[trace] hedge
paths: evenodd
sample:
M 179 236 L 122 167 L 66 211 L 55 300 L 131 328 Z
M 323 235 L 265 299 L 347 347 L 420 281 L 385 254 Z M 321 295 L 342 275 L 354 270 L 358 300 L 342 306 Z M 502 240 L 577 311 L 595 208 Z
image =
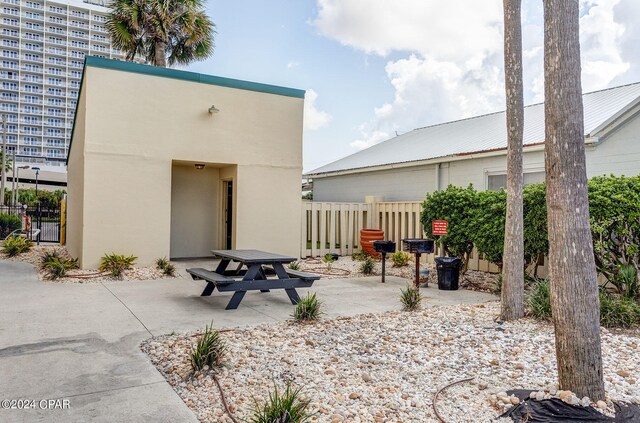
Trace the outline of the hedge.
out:
M 590 179 L 588 188 L 590 220 L 594 244 L 595 261 L 599 272 L 622 294 L 629 296 L 638 296 L 637 278 L 640 259 L 640 176 L 629 177 L 601 176 Z M 478 192 L 471 185 L 466 188 L 450 186 L 445 190 L 428 194 L 423 203 L 421 221 L 428 237 L 432 237 L 431 220 L 442 219 L 449 221 L 448 235 L 439 237 L 438 242 L 443 244 L 448 255 L 461 257 L 465 262 L 474 246 L 485 259 L 501 267 L 504 243 L 504 226 L 506 211 L 506 194 L 504 190 Z M 539 258 L 548 254 L 546 199 L 545 184 L 529 184 L 523 191 L 524 250 L 526 263 L 537 263 Z M 630 286 L 633 282 L 635 274 L 635 286 Z

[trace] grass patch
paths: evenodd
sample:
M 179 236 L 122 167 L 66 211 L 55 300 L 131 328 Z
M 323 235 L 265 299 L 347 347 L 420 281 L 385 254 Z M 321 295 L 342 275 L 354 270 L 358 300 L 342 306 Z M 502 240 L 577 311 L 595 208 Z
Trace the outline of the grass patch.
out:
M 546 279 L 542 279 L 533 283 L 531 289 L 527 295 L 526 300 L 527 307 L 531 315 L 539 319 L 551 319 L 550 288 L 549 281 Z
M 409 261 L 411 260 L 411 256 L 408 254 L 402 251 L 397 251 L 390 256 L 391 260 L 393 264 L 393 267 L 402 267 L 408 265 Z
M 156 260 L 156 267 L 157 269 L 162 271 L 163 275 L 171 277 L 174 277 L 176 273 L 176 268 L 174 264 L 170 263 L 170 261 L 165 258 L 160 258 Z
M 194 370 L 202 370 L 206 365 L 213 370 L 224 366 L 224 359 L 227 353 L 227 348 L 226 343 L 222 340 L 218 331 L 213 329 L 213 322 L 210 326 L 205 326 L 205 330 L 202 336 L 201 336 L 191 354 L 191 365 Z
M 99 270 L 105 272 L 109 272 L 113 278 L 118 279 L 122 279 L 124 271 L 132 268 L 134 264 L 138 257 L 132 256 L 126 256 L 119 254 L 111 253 L 113 254 L 105 254 L 101 259 Z
M 299 261 L 295 261 L 290 263 L 289 263 L 287 267 L 292 270 L 300 270 L 300 263 Z
M 309 293 L 306 297 L 302 297 L 297 304 L 292 316 L 295 320 L 299 322 L 306 321 L 314 321 L 318 320 L 323 313 L 321 309 L 322 309 L 322 302 L 317 299 L 316 293 L 311 294 Z
M 375 263 L 375 262 L 371 257 L 367 256 L 362 263 L 360 267 L 360 272 L 366 275 L 370 275 L 374 273 Z
M 66 271 L 74 269 L 78 269 L 79 267 L 77 258 L 70 258 L 65 255 L 64 252 L 58 249 L 51 250 L 47 250 L 40 255 L 40 267 L 45 273 L 45 277 L 50 280 L 55 280 L 66 276 Z
M 279 392 L 277 386 L 274 386 L 274 390 L 269 393 L 269 398 L 261 405 L 254 399 L 255 404 L 252 417 L 250 423 L 309 423 L 314 415 L 308 411 L 310 404 L 310 400 L 301 398 L 301 388 L 292 388 L 290 381 L 286 387 L 284 392 Z
M 630 327 L 636 324 L 640 324 L 640 305 L 633 300 L 625 297 L 611 294 L 604 290 L 600 290 L 600 321 L 602 326 L 609 327 Z
M 29 251 L 34 243 L 27 238 L 19 237 L 14 237 L 7 239 L 3 242 L 1 252 L 5 254 L 9 257 L 13 257 Z
M 404 311 L 413 311 L 419 309 L 421 305 L 422 300 L 422 296 L 418 288 L 413 285 L 408 285 L 407 287 L 401 290 L 400 301 L 402 305 Z

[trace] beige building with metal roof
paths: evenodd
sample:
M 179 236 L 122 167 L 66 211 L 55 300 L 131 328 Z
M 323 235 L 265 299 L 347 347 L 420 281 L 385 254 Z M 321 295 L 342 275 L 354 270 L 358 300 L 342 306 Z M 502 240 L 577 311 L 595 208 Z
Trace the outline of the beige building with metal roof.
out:
M 494 113 L 417 129 L 385 141 L 305 174 L 304 177 L 313 179 L 313 201 L 361 202 L 368 196 L 383 197 L 385 201 L 421 201 L 426 194 L 450 185 L 465 186 L 471 183 L 478 189 L 498 189 L 506 184 L 506 118 L 504 112 Z M 583 95 L 586 154 L 588 177 L 607 174 L 626 175 L 640 175 L 640 82 L 590 93 Z M 523 163 L 525 183 L 544 182 L 544 103 L 525 107 Z
M 95 268 L 103 254 L 113 252 L 138 256 L 140 265 L 151 265 L 157 258 L 207 257 L 212 249 L 236 248 L 257 249 L 298 256 L 301 221 L 300 177 L 302 170 L 302 135 L 304 91 L 106 59 L 89 57 L 86 61 L 68 160 L 68 203 L 67 244 L 69 252 L 80 259 L 82 268 Z

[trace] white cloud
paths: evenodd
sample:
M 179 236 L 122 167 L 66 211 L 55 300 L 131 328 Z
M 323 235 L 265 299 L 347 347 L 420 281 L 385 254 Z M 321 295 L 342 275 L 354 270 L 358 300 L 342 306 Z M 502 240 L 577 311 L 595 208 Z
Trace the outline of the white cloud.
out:
M 304 111 L 304 129 L 311 130 L 316 130 L 326 126 L 331 119 L 331 115 L 324 111 L 318 109 L 315 103 L 317 99 L 318 95 L 313 89 L 308 89 L 305 94 Z
M 357 140 L 350 143 L 350 146 L 358 150 L 361 150 L 372 146 L 380 142 L 390 138 L 389 134 L 385 132 L 381 131 L 375 130 L 368 132 L 363 127 L 361 131 L 362 139 Z
M 291 61 L 286 64 L 287 69 L 291 69 L 300 66 L 300 62 L 296 61 Z
M 313 23 L 321 34 L 352 48 L 384 57 L 392 53 L 405 56 L 386 63 L 385 72 L 395 91 L 394 99 L 375 108 L 371 120 L 361 125 L 361 137 L 349 145 L 355 148 L 368 147 L 387 138 L 396 131 L 404 132 L 422 126 L 496 111 L 504 108 L 502 40 L 502 0 L 469 1 L 465 0 L 400 0 L 393 2 L 382 0 L 317 0 L 318 14 Z M 581 44 L 584 91 L 590 91 L 605 88 L 629 77 L 630 71 L 640 80 L 639 36 L 640 4 L 637 0 L 581 0 Z M 544 101 L 542 4 L 536 0 L 523 0 L 523 50 L 525 102 Z

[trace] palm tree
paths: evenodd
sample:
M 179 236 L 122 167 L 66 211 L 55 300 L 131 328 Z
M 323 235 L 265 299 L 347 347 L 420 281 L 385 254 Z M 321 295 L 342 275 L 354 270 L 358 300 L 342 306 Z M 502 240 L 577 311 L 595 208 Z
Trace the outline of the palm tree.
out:
M 8 153 L 5 162 L 5 172 L 11 172 L 13 169 L 12 160 Z M 4 153 L 1 150 L 0 152 L 0 163 L 2 163 L 2 157 Z
M 111 5 L 111 11 L 106 23 L 113 45 L 126 53 L 127 60 L 132 60 L 137 57 L 145 59 L 148 63 L 162 67 L 178 64 L 188 64 L 196 60 L 201 60 L 213 55 L 215 26 L 204 11 L 204 1 L 200 0 L 114 0 Z
M 506 321 L 520 318 L 524 316 L 524 255 L 523 220 L 523 174 L 522 155 L 524 118 L 522 68 L 521 5 L 521 0 L 504 0 L 503 4 L 504 12 L 504 49 L 505 72 L 507 131 L 508 144 L 507 155 L 507 207 L 505 224 L 503 282 L 501 296 L 501 318 Z
M 595 401 L 605 397 L 600 331 L 600 312 L 597 275 L 593 252 L 592 234 L 590 228 L 585 151 L 579 34 L 579 1 L 544 0 L 545 149 L 546 195 L 548 222 L 549 246 L 548 262 L 550 278 L 552 315 L 554 323 L 557 365 L 560 389 L 573 391 L 580 397 L 586 396 Z

